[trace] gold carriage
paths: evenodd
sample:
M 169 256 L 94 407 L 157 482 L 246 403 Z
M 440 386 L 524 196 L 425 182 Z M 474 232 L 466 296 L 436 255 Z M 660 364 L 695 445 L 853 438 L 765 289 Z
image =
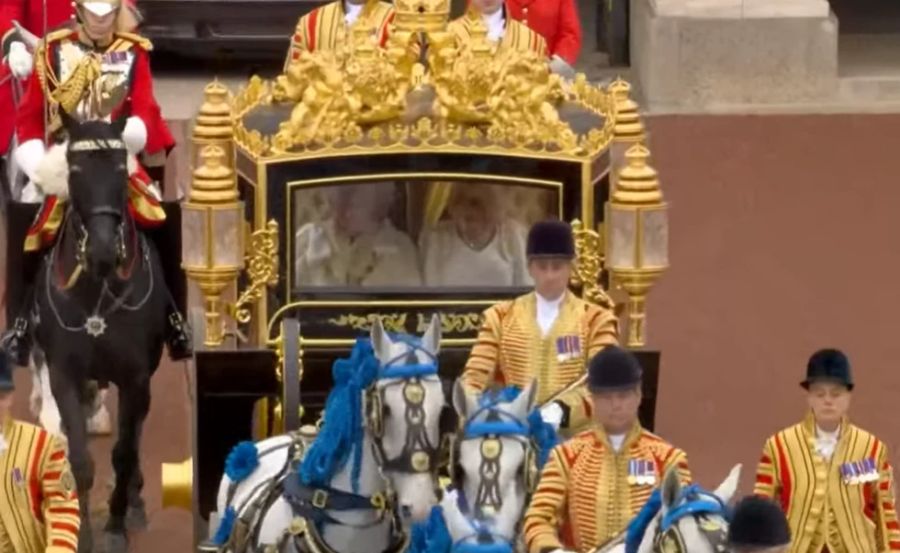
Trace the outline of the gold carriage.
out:
M 385 49 L 376 47 L 364 22 L 357 23 L 341 51 L 304 54 L 291 71 L 270 82 L 255 78 L 233 96 L 220 82 L 209 83 L 193 133 L 193 178 L 190 199 L 183 207 L 184 267 L 204 308 L 195 321 L 194 459 L 164 468 L 166 503 L 191 505 L 200 519 L 212 510 L 225 456 L 233 444 L 314 423 L 330 387 L 332 360 L 343 355 L 377 316 L 391 332 L 420 333 L 433 313 L 439 313 L 443 329 L 441 373 L 449 380 L 459 374 L 478 330 L 482 311 L 494 302 L 519 295 L 528 288 L 521 229 L 541 218 L 558 217 L 573 222 L 578 257 L 572 287 L 592 301 L 614 305 L 623 319 L 622 334 L 647 368 L 642 421 L 653 427 L 659 353 L 644 350 L 645 295 L 667 265 L 666 207 L 644 141 L 645 133 L 627 84 L 619 79 L 606 86 L 591 85 L 582 74 L 569 81 L 551 73 L 545 61 L 523 51 L 494 51 L 476 22 L 471 39 L 459 46 L 447 30 L 449 2 L 445 0 L 396 0 L 396 26 Z M 510 270 L 479 270 L 481 259 L 468 258 L 452 245 L 487 221 L 504 237 L 492 262 Z

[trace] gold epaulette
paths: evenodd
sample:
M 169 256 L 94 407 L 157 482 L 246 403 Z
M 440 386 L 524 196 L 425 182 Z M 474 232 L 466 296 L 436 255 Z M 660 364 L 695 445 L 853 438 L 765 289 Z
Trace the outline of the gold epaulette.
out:
M 138 45 L 147 52 L 151 51 L 153 48 L 152 42 L 147 38 L 135 33 L 129 32 L 116 32 L 115 34 L 116 38 L 123 39 Z

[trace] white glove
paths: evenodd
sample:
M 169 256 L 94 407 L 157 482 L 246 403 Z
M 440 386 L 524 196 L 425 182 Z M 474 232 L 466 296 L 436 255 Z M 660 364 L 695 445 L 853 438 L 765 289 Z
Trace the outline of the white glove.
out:
M 44 194 L 42 190 L 37 187 L 34 181 L 29 181 L 25 187 L 22 190 L 20 201 L 24 203 L 41 203 L 44 198 Z
M 549 64 L 551 72 L 559 75 L 566 79 L 573 79 L 575 76 L 575 69 L 558 55 L 553 55 Z
M 131 116 L 127 120 L 122 133 L 122 138 L 125 143 L 127 149 L 130 154 L 135 155 L 142 151 L 147 142 L 147 127 L 141 119 L 135 116 Z
M 21 171 L 28 177 L 29 181 L 35 181 L 37 178 L 37 171 L 46 153 L 45 147 L 41 139 L 30 139 L 17 146 L 14 153 L 14 157 L 16 164 Z
M 552 551 L 551 553 L 576 553 L 565 549 L 560 548 Z
M 541 417 L 544 422 L 553 426 L 558 431 L 564 416 L 564 412 L 561 406 L 557 402 L 553 402 L 545 406 L 540 411 Z
M 13 41 L 10 45 L 9 52 L 7 58 L 7 63 L 12 73 L 16 78 L 21 79 L 27 78 L 31 73 L 33 69 L 33 56 L 27 49 L 25 44 L 20 41 Z

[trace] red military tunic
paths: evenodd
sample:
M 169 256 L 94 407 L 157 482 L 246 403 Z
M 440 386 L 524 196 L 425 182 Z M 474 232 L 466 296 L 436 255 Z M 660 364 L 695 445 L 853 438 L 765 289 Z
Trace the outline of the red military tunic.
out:
M 17 38 L 12 21 L 17 21 L 23 28 L 39 37 L 71 20 L 74 14 L 71 0 L 0 0 L 0 40 L 4 59 L 7 55 L 11 42 Z M 14 78 L 5 62 L 0 68 L 0 113 L 11 114 L 15 111 L 13 92 Z M 8 152 L 14 128 L 15 118 L 8 116 L 0 117 L 0 156 Z M 46 4 L 46 30 L 44 26 L 44 8 Z
M 557 55 L 570 64 L 575 64 L 580 52 L 582 39 L 582 32 L 575 0 L 506 0 L 507 14 L 511 19 L 522 22 L 542 36 L 546 40 L 550 56 Z
M 161 111 L 154 97 L 147 49 L 151 48 L 149 41 L 131 33 L 116 33 L 113 42 L 101 52 L 95 52 L 78 40 L 78 32 L 62 30 L 47 36 L 47 48 L 39 49 L 35 56 L 35 67 L 17 114 L 17 137 L 20 145 L 30 140 L 45 140 L 44 107 L 48 94 L 54 94 L 61 83 L 65 83 L 84 66 L 83 62 L 92 56 L 99 60 L 100 77 L 112 88 L 124 87 L 125 91 L 119 104 L 113 107 L 107 120 L 126 115 L 137 117 L 146 126 L 147 136 L 144 153 L 151 154 L 172 149 L 174 141 L 161 115 Z M 148 191 L 146 174 L 139 170 L 131 179 L 129 189 L 130 209 L 140 224 L 149 225 L 160 223 L 166 218 L 157 198 Z M 48 198 L 26 240 L 26 250 L 40 249 L 53 239 L 61 219 L 61 204 L 54 198 Z M 94 113 L 88 86 L 76 106 L 68 109 L 78 119 L 93 119 L 102 115 Z M 50 132 L 56 132 L 59 126 L 58 110 L 64 108 L 54 99 L 50 99 Z

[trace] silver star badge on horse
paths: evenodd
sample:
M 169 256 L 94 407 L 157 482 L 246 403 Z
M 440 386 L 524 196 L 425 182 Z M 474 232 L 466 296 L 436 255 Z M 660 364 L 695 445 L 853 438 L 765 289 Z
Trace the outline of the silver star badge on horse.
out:
M 105 319 L 97 315 L 92 315 L 86 319 L 84 327 L 87 334 L 95 338 L 99 337 L 105 333 L 107 326 Z

